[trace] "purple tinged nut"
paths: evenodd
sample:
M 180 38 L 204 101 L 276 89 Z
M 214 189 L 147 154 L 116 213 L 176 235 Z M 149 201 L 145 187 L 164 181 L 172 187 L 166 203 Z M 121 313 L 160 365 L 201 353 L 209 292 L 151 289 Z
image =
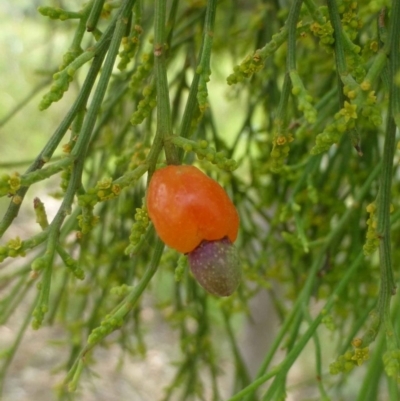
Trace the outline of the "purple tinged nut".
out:
M 229 239 L 226 237 L 222 239 L 214 241 L 204 241 L 196 248 L 188 254 L 190 268 L 195 278 L 202 287 L 213 295 L 224 297 L 229 296 L 236 290 L 240 283 L 241 277 L 241 263 L 236 249 Z

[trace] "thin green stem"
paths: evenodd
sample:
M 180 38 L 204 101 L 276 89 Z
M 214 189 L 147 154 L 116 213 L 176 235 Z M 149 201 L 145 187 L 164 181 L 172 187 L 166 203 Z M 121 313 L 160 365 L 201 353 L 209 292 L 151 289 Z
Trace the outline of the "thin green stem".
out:
M 275 123 L 279 132 L 287 126 L 288 115 L 287 111 L 289 98 L 291 91 L 291 80 L 288 71 L 285 75 L 279 104 L 276 116 Z
M 391 240 L 390 219 L 391 193 L 393 170 L 393 163 L 395 148 L 396 125 L 392 117 L 388 115 L 388 120 L 383 155 L 383 162 L 380 180 L 380 186 L 377 201 L 377 232 L 380 238 L 379 250 L 381 273 L 381 285 L 378 303 L 378 308 L 381 318 L 389 324 L 390 320 L 390 301 L 391 297 L 395 292 L 396 287 L 393 275 L 391 255 Z
M 296 49 L 297 27 L 297 21 L 298 21 L 303 0 L 294 0 L 290 9 L 290 10 L 286 25 L 288 30 L 288 40 L 287 63 L 287 71 L 289 72 L 296 69 Z
M 94 59 L 90 69 L 80 92 L 75 102 L 65 117 L 48 142 L 27 170 L 25 174 L 41 169 L 46 162 L 48 162 L 69 128 L 78 112 L 85 107 L 98 73 L 100 69 L 107 50 L 106 46 L 102 46 L 101 51 Z M 23 200 L 29 188 L 30 187 L 22 187 L 18 190 L 16 195 L 20 197 L 21 201 L 19 204 L 11 202 L 3 218 L 0 223 L 0 239 L 17 216 Z M 113 33 L 109 30 L 109 34 Z M 105 35 L 105 39 L 109 36 Z
M 287 372 L 293 364 L 315 332 L 317 328 L 320 324 L 323 318 L 324 314 L 320 313 L 309 326 L 305 333 L 300 337 L 296 344 L 281 363 L 270 371 L 257 379 L 251 384 L 226 401 L 237 401 L 242 400 L 243 397 L 252 395 L 257 388 L 274 376 L 278 379 L 278 375 L 280 375 Z M 335 303 L 338 296 L 344 291 L 352 277 L 359 267 L 363 259 L 363 254 L 361 251 L 350 266 L 341 280 L 329 297 L 323 309 L 325 311 L 329 312 Z M 274 380 L 274 381 L 269 388 L 264 398 L 268 400 L 272 400 L 274 395 L 280 384 L 279 380 Z
M 122 38 L 125 32 L 127 23 L 126 18 L 135 1 L 136 0 L 127 0 L 121 9 L 119 15 L 109 48 L 106 60 L 105 60 L 101 76 L 86 116 L 82 126 L 81 132 L 71 153 L 71 156 L 75 158 L 83 156 L 90 139 L 90 138 L 92 132 L 104 98 L 119 49 Z
M 39 92 L 45 87 L 53 80 L 51 78 L 43 81 L 30 91 L 28 95 L 24 98 L 13 108 L 0 120 L 0 128 L 4 126 L 7 122 L 13 118 L 15 114 L 16 114 L 26 106 L 36 95 Z
M 389 65 L 390 77 L 390 87 L 389 92 L 391 100 L 391 105 L 390 110 L 397 126 L 400 128 L 400 88 L 396 80 L 396 79 L 400 73 L 400 37 L 399 33 L 400 19 L 400 0 L 392 0 L 392 6 L 390 24 L 389 29 L 388 46 L 390 50 L 390 61 Z
M 163 146 L 164 146 L 167 162 L 169 164 L 179 164 L 178 155 L 175 146 L 169 141 L 164 142 L 165 138 L 172 134 L 172 129 L 170 103 L 169 94 L 168 81 L 166 69 L 166 37 L 165 33 L 166 15 L 166 1 L 162 0 L 155 0 L 155 7 L 154 50 L 154 62 L 157 98 L 157 130 L 149 156 L 150 167 L 149 168 L 149 180 L 154 171 L 157 160 Z
M 330 245 L 342 232 L 348 223 L 355 210 L 354 208 L 349 208 L 341 218 L 335 227 L 326 238 L 323 245 L 318 254 L 314 259 L 314 262 L 311 267 L 306 281 L 296 301 L 275 338 L 258 371 L 257 377 L 263 377 L 264 373 L 268 367 L 272 360 L 283 339 L 287 334 L 297 314 L 301 313 L 303 306 L 308 300 L 313 289 L 317 274 L 324 262 Z M 381 166 L 380 164 L 375 167 L 364 184 L 360 189 L 355 197 L 355 203 L 357 204 L 363 200 L 367 194 L 370 187 L 380 172 Z M 246 401 L 250 400 L 254 392 L 249 392 Z
M 70 166 L 74 162 L 70 157 L 66 157 L 62 159 L 49 165 L 45 168 L 28 173 L 21 176 L 21 186 L 29 186 L 35 183 L 43 180 L 49 178 L 55 174 Z
M 251 382 L 250 376 L 237 344 L 237 341 L 234 334 L 228 314 L 224 311 L 222 311 L 225 325 L 229 340 L 235 360 L 235 364 L 237 371 L 237 375 L 244 384 L 247 384 Z
M 341 21 L 336 0 L 327 0 L 329 15 L 334 32 L 334 36 L 335 42 L 334 41 L 336 62 L 338 74 L 342 77 L 348 74 L 344 48 L 341 38 L 341 34 L 342 30 Z
M 84 7 L 80 13 L 80 18 L 78 26 L 75 32 L 75 34 L 70 49 L 73 51 L 82 51 L 81 48 L 81 43 L 86 30 L 86 22 L 93 7 L 93 1 L 89 1 Z
M 380 314 L 380 318 L 385 322 L 386 329 L 388 333 L 392 333 L 393 331 L 390 319 L 390 301 L 391 297 L 395 292 L 396 287 L 393 275 L 391 255 L 391 241 L 390 218 L 391 196 L 393 169 L 393 162 L 395 150 L 396 132 L 396 115 L 400 110 L 400 89 L 395 82 L 395 77 L 399 70 L 400 64 L 400 38 L 398 34 L 398 23 L 400 20 L 400 0 L 394 0 L 389 31 L 388 46 L 390 50 L 389 77 L 389 110 L 392 112 L 388 115 L 383 155 L 383 165 L 380 180 L 380 186 L 377 198 L 377 232 L 380 238 L 379 250 L 381 273 L 381 285 L 378 302 L 378 309 Z
M 96 27 L 102 11 L 105 0 L 95 0 L 90 12 L 90 14 L 86 22 L 86 30 L 90 32 L 94 31 Z
M 112 319 L 114 320 L 123 319 L 133 308 L 136 304 L 152 278 L 157 271 L 164 247 L 164 245 L 158 238 L 154 247 L 152 259 L 147 269 L 139 282 L 115 310 L 112 314 Z M 71 368 L 66 377 L 65 382 L 69 384 L 72 388 L 76 388 L 76 378 L 75 376 L 76 372 L 81 370 L 84 365 L 84 359 L 86 354 L 105 337 L 105 335 L 101 335 L 95 339 L 97 340 L 86 344 L 86 345 L 81 351 L 78 357 Z
M 31 315 L 36 304 L 35 300 L 32 304 L 31 309 L 27 313 L 13 343 L 9 349 L 6 357 L 3 362 L 0 372 L 0 399 L 3 391 L 4 381 L 7 370 L 11 363 L 16 353 L 23 338 L 25 332 L 28 327 L 31 317 Z M 38 298 L 39 294 L 37 297 Z
M 200 79 L 200 74 L 195 73 L 191 84 L 188 97 L 179 130 L 179 136 L 186 138 L 188 138 L 190 134 L 193 117 L 198 106 L 197 97 Z M 217 3 L 216 1 L 208 1 L 207 6 L 204 24 L 202 42 L 198 58 L 200 64 L 202 60 L 206 60 L 205 54 L 208 52 L 210 58 L 211 46 L 212 42 L 209 39 L 206 31 L 211 30 L 212 32 L 215 19 L 215 15 Z M 178 154 L 181 160 L 183 156 L 183 151 L 181 149 Z M 208 50 L 206 48 L 206 41 L 209 41 Z

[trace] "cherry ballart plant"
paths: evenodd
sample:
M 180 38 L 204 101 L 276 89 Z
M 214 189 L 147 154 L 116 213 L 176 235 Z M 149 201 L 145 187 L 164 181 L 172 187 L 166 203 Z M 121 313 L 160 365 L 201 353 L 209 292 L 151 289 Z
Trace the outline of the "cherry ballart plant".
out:
M 400 0 L 357 1 L 353 0 L 62 0 L 4 1 L 7 19 L 16 18 L 18 6 L 24 7 L 19 19 L 2 29 L 0 52 L 13 51 L 0 61 L 1 71 L 12 68 L 12 78 L 3 78 L 0 93 L 0 389 L 6 399 L 15 399 L 15 378 L 27 380 L 17 356 L 35 350 L 34 364 L 42 355 L 34 340 L 41 340 L 57 354 L 56 361 L 46 372 L 46 395 L 53 386 L 58 400 L 91 399 L 92 370 L 99 368 L 100 377 L 93 386 L 99 394 L 111 384 L 117 400 L 132 399 L 140 389 L 119 384 L 124 372 L 143 371 L 135 363 L 152 371 L 146 378 L 151 400 L 269 401 L 282 400 L 398 401 L 400 397 L 400 290 L 400 188 L 398 130 L 400 123 Z M 151 369 L 150 350 L 163 355 L 159 378 Z M 20 42 L 14 37 L 21 31 L 29 36 Z M 28 82 L 35 82 L 35 88 L 20 92 Z M 34 153 L 25 143 L 26 137 L 39 151 Z M 122 395 L 126 386 L 133 394 Z

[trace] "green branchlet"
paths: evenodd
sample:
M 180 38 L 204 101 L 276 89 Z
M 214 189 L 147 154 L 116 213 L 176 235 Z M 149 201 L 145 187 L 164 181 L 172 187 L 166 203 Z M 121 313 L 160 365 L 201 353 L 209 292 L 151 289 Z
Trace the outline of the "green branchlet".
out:
M 73 167 L 69 166 L 61 172 L 60 177 L 61 177 L 60 186 L 63 193 L 64 193 L 67 191 L 69 183 L 71 178 L 72 172 L 72 168 Z
M 292 84 L 292 93 L 297 99 L 298 105 L 298 109 L 303 112 L 306 120 L 311 124 L 315 122 L 317 116 L 317 112 L 311 103 L 312 99 L 305 88 L 303 83 L 297 71 L 298 70 L 291 70 L 289 73 Z
M 62 98 L 64 93 L 68 90 L 70 82 L 72 81 L 75 74 L 78 69 L 83 65 L 92 59 L 95 55 L 95 50 L 91 49 L 86 51 L 76 58 L 71 62 L 61 71 L 54 74 L 53 77 L 54 82 L 50 89 L 49 93 L 45 94 L 42 100 L 39 105 L 39 109 L 43 110 L 47 108 L 54 102 L 56 102 Z
M 82 209 L 82 214 L 81 214 L 77 217 L 78 221 L 78 224 L 80 228 L 80 233 L 83 235 L 88 234 L 99 222 L 99 217 L 94 215 L 93 212 L 93 207 L 91 206 L 83 206 Z
M 140 44 L 140 37 L 143 31 L 142 27 L 136 23 L 132 28 L 131 32 L 129 36 L 125 36 L 122 40 L 122 45 L 123 49 L 119 52 L 119 56 L 121 59 L 118 64 L 117 68 L 122 71 L 126 69 L 130 61 L 133 59 Z
M 133 114 L 130 120 L 132 125 L 138 125 L 142 123 L 147 117 L 149 117 L 152 111 L 156 107 L 157 101 L 156 85 L 153 83 L 144 88 L 142 92 L 143 99 L 138 102 L 137 110 Z
M 108 17 L 110 12 L 115 9 L 117 9 L 121 7 L 122 1 L 120 0 L 110 0 L 106 1 L 103 7 L 103 9 L 104 17 Z
M 386 374 L 390 377 L 394 378 L 399 384 L 400 382 L 400 349 L 396 348 L 396 349 L 389 350 L 384 353 L 383 357 L 383 361 Z
M 65 158 L 50 164 L 46 167 L 39 170 L 32 171 L 28 173 L 21 175 L 17 172 L 0 176 L 0 197 L 10 195 L 14 195 L 13 200 L 14 204 L 20 204 L 22 199 L 17 195 L 16 196 L 17 192 L 21 187 L 33 185 L 32 184 L 43 180 L 50 177 L 68 167 L 72 162 L 72 158 Z
M 263 69 L 266 59 L 274 53 L 286 40 L 288 35 L 288 31 L 286 26 L 281 29 L 279 33 L 273 35 L 271 41 L 262 48 L 255 51 L 253 55 L 248 55 L 242 62 L 240 65 L 234 67 L 234 72 L 228 76 L 227 81 L 228 85 L 232 85 L 243 81 L 244 79 L 249 78 L 254 74 Z
M 168 139 L 173 143 L 173 144 L 181 148 L 186 152 L 195 152 L 199 160 L 206 160 L 218 166 L 220 169 L 228 171 L 234 171 L 237 167 L 237 162 L 233 159 L 227 158 L 223 152 L 217 152 L 214 148 L 210 146 L 208 141 L 204 140 L 195 141 L 191 140 L 178 136 L 173 136 Z
M 270 168 L 272 172 L 277 173 L 281 172 L 285 162 L 290 150 L 290 144 L 294 139 L 292 134 L 282 129 L 283 125 L 280 120 L 276 119 L 274 124 L 275 128 L 272 143 L 273 146 L 271 151 Z
M 88 189 L 85 193 L 78 196 L 78 204 L 83 207 L 93 208 L 97 203 L 113 199 L 119 196 L 121 190 L 137 182 L 140 178 L 148 169 L 148 165 L 144 163 L 141 164 L 133 170 L 126 172 L 124 175 L 113 181 L 111 178 L 105 178 L 97 183 L 95 187 Z
M 95 0 L 92 7 L 91 8 L 90 13 L 86 22 L 86 30 L 89 32 L 93 32 L 97 27 L 98 22 L 101 16 L 103 9 L 105 0 Z
M 45 315 L 49 309 L 49 300 L 54 256 L 56 248 L 56 243 L 57 239 L 53 236 L 50 235 L 44 255 L 36 259 L 32 266 L 32 270 L 36 271 L 41 270 L 42 272 L 42 280 L 36 285 L 39 292 L 39 297 L 32 314 L 32 328 L 36 330 L 41 327 Z
M 380 328 L 381 320 L 379 315 L 376 310 L 375 310 L 370 313 L 367 329 L 361 338 L 354 338 L 351 344 L 353 349 L 347 351 L 336 359 L 336 361 L 330 364 L 330 374 L 346 373 L 350 371 L 356 366 L 360 366 L 369 359 L 369 346 L 375 340 Z
M 358 5 L 357 1 L 347 1 L 346 0 L 338 2 L 338 10 L 341 15 L 341 20 L 343 29 L 348 35 L 351 40 L 355 40 L 359 33 L 359 32 L 362 27 L 362 22 L 359 17 L 358 12 Z
M 334 33 L 333 28 L 330 21 L 328 19 L 328 22 L 325 16 L 324 16 L 322 21 L 318 22 L 313 22 L 310 26 L 310 30 L 313 34 L 314 35 L 320 39 L 320 43 L 322 44 L 325 49 L 331 50 L 333 46 L 331 46 L 334 42 L 333 31 Z
M 132 291 L 133 290 L 133 286 L 128 286 L 127 284 L 123 284 L 119 286 L 115 286 L 110 289 L 110 294 L 119 297 L 124 297 L 128 295 L 128 293 Z
M 63 60 L 59 67 L 59 71 L 62 71 L 68 66 L 75 60 L 83 53 L 83 49 L 79 46 L 77 47 L 71 47 L 63 56 Z M 55 79 L 54 77 L 53 75 L 53 79 Z
M 137 91 L 138 87 L 142 86 L 145 79 L 149 76 L 153 69 L 154 63 L 154 55 L 151 53 L 144 53 L 141 57 L 141 64 L 137 66 L 135 72 L 132 76 L 131 80 L 128 86 L 136 91 Z
M 100 326 L 94 329 L 89 336 L 87 342 L 89 345 L 98 343 L 98 342 L 109 334 L 122 326 L 124 322 L 122 318 L 117 318 L 112 315 L 107 315 L 102 321 Z
M 40 226 L 44 231 L 48 226 L 49 225 L 46 212 L 45 207 L 43 203 L 39 198 L 35 198 L 34 201 L 34 209 L 36 217 L 36 221 Z
M 140 208 L 136 208 L 136 213 L 134 217 L 135 221 L 131 229 L 131 233 L 129 237 L 129 245 L 125 250 L 125 254 L 128 255 L 134 254 L 136 248 L 145 234 L 148 228 L 149 224 L 149 219 L 146 206 L 144 205 Z
M 199 63 L 196 69 L 196 74 L 199 75 L 197 91 L 197 100 L 201 116 L 209 106 L 207 99 L 208 97 L 207 83 L 209 82 L 211 74 L 211 70 L 210 66 L 214 31 L 215 20 L 218 1 L 216 0 L 211 0 L 207 2 L 206 14 L 203 31 L 203 36 L 200 59 Z
M 96 187 L 88 189 L 85 194 L 78 195 L 78 204 L 82 207 L 92 208 L 98 203 L 103 201 L 110 200 L 116 198 L 120 194 L 121 190 L 121 186 L 112 182 L 114 181 L 110 178 L 105 178 L 97 183 Z
M 321 323 L 329 330 L 333 332 L 336 330 L 337 326 L 334 321 L 332 314 L 326 313 L 328 312 L 324 310 L 320 312 L 324 315 L 323 316 Z
M 196 73 L 200 75 L 199 80 L 197 95 L 197 99 L 200 111 L 202 115 L 208 107 L 209 105 L 207 100 L 208 96 L 207 83 L 208 83 L 210 79 L 211 71 L 208 65 L 204 69 L 201 65 L 196 69 Z
M 137 142 L 132 141 L 132 143 L 129 143 L 125 148 L 122 154 L 116 159 L 115 164 L 125 170 L 132 171 L 145 162 L 149 152 L 149 147 L 146 146 L 144 142 Z
M 83 270 L 79 265 L 79 262 L 77 261 L 69 255 L 67 251 L 58 244 L 57 243 L 56 250 L 57 252 L 61 258 L 65 265 L 77 279 L 82 280 L 85 278 L 85 274 Z
M 317 135 L 315 144 L 310 153 L 317 154 L 328 150 L 332 144 L 337 143 L 345 132 L 350 132 L 356 129 L 356 121 L 360 115 L 368 119 L 370 123 L 379 128 L 382 123 L 382 117 L 379 109 L 376 105 L 376 99 L 375 92 L 370 90 L 371 86 L 369 82 L 365 81 L 359 86 L 356 83 L 351 86 L 343 86 L 344 94 L 348 97 L 349 101 L 345 101 L 342 108 L 334 117 L 334 121 L 327 125 L 323 132 Z
M 182 279 L 184 275 L 187 268 L 187 256 L 183 254 L 181 254 L 178 259 L 177 265 L 176 265 L 174 277 L 176 282 L 180 282 Z

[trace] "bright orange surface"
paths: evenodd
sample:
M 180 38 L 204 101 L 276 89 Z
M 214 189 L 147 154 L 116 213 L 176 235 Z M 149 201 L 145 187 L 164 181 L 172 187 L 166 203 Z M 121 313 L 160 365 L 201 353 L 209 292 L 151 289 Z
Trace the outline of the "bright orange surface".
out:
M 156 170 L 150 182 L 147 194 L 147 206 L 148 212 L 158 234 L 165 244 L 183 253 L 188 253 L 195 249 L 202 240 L 217 240 L 227 236 L 232 243 L 236 240 L 239 223 L 239 217 L 235 207 L 222 187 L 215 181 L 193 166 L 171 166 Z

